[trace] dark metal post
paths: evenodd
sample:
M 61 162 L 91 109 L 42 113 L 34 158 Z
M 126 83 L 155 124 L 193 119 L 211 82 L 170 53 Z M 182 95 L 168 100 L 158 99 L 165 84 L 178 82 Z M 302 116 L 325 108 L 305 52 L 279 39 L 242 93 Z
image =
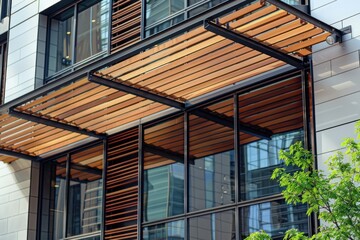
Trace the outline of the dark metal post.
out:
M 142 234 L 143 208 L 143 174 L 144 170 L 143 169 L 144 155 L 143 148 L 144 132 L 143 125 L 141 124 L 139 125 L 138 134 L 138 197 L 137 216 L 138 214 L 137 223 L 137 235 L 139 240 L 143 239 L 142 238 Z
M 238 112 L 239 110 L 238 95 L 234 93 L 233 97 L 234 105 L 234 110 L 233 108 L 234 114 L 234 152 L 235 172 L 235 203 L 238 203 L 240 198 L 240 192 L 241 194 L 240 187 L 240 172 L 239 165 L 240 167 L 239 160 L 240 162 L 239 153 L 240 144 L 239 129 L 239 116 Z M 235 226 L 237 226 L 235 229 L 236 235 L 236 239 L 238 240 L 240 235 L 240 228 L 238 227 L 240 223 L 239 214 L 239 210 L 238 206 L 235 210 Z
M 312 150 L 314 154 L 312 143 L 311 145 L 311 135 L 313 135 L 316 133 L 312 133 L 310 126 L 310 122 L 309 97 L 310 97 L 309 92 L 309 87 L 308 83 L 307 70 L 302 70 L 301 72 L 302 94 L 303 116 L 304 139 L 304 148 L 308 150 Z M 309 223 L 308 223 L 310 234 L 313 234 L 318 232 L 318 230 L 319 222 L 317 218 L 317 214 L 314 213 L 309 216 Z M 313 158 L 316 158 L 315 154 Z M 312 101 L 313 103 L 313 98 Z
M 189 211 L 189 152 L 189 114 L 186 110 L 184 113 L 184 212 L 186 215 Z M 186 218 L 184 222 L 184 233 L 185 239 L 188 239 L 189 232 L 188 229 L 188 219 Z
M 103 160 L 102 183 L 102 215 L 101 234 L 101 239 L 105 239 L 105 235 L 106 225 L 105 226 L 106 220 L 106 192 L 107 194 L 106 185 L 107 180 L 108 156 L 108 141 L 109 140 L 105 139 L 103 141 Z
M 314 169 L 318 169 L 317 155 L 317 151 L 316 142 L 317 142 L 316 135 L 316 123 L 315 106 L 314 85 L 313 70 L 313 66 L 311 57 L 308 58 L 308 59 L 310 67 L 309 74 L 307 78 L 307 84 L 311 83 L 311 91 L 307 97 L 311 97 L 311 109 L 309 109 L 309 112 L 311 112 L 312 118 L 309 122 L 310 122 L 310 129 L 311 145 L 311 149 L 314 157 L 313 161 L 314 161 L 313 165 Z M 317 233 L 320 225 L 320 221 L 315 213 L 312 217 L 312 229 L 313 233 Z
M 303 119 L 304 139 L 304 145 L 305 149 L 311 149 L 309 138 L 310 134 L 309 123 L 309 114 L 308 107 L 309 105 L 308 86 L 306 74 L 306 70 L 302 70 L 301 73 L 302 94 L 302 99 L 303 115 Z
M 66 181 L 65 196 L 64 213 L 64 220 L 63 218 L 65 228 L 63 230 L 63 235 L 65 239 L 67 237 L 68 215 L 68 209 L 69 195 L 70 177 L 70 172 L 71 174 L 70 167 L 71 155 L 69 154 L 67 154 L 66 167 Z

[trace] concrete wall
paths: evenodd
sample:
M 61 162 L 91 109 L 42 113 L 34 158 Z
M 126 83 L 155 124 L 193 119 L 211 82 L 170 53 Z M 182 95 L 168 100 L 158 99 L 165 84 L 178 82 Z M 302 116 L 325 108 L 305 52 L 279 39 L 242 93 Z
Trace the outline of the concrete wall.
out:
M 58 0 L 12 0 L 9 36 L 8 62 L 7 73 L 7 77 L 5 89 L 5 102 L 10 101 L 27 93 L 42 85 L 44 68 L 46 29 L 46 17 L 39 15 L 40 12 L 60 1 Z
M 324 161 L 335 151 L 340 149 L 340 144 L 345 137 L 355 137 L 354 128 L 355 122 L 360 119 L 360 65 L 359 61 L 360 45 L 360 2 L 352 0 L 311 0 L 311 14 L 317 18 L 340 29 L 350 25 L 352 26 L 352 33 L 346 35 L 343 43 L 330 46 L 325 43 L 317 45 L 313 48 L 315 53 L 313 54 L 315 90 L 315 106 L 317 146 L 319 167 L 324 169 Z
M 31 162 L 27 160 L 22 160 L 20 159 L 10 164 L 6 164 L 0 161 L 0 240 L 26 240 L 28 235 L 28 217 L 29 205 L 30 183 Z

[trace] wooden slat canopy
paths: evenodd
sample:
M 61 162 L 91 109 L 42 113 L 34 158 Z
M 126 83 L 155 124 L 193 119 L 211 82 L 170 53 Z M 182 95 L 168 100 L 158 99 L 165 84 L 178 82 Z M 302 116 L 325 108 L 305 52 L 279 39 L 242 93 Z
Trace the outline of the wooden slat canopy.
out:
M 228 39 L 205 30 L 202 25 L 192 30 L 160 45 L 154 47 L 126 60 L 95 73 L 96 75 L 112 81 L 118 82 L 163 95 L 176 100 L 186 101 L 260 74 L 270 71 L 285 65 L 285 62 L 240 44 L 235 43 Z M 292 14 L 273 5 L 258 1 L 228 15 L 215 20 L 220 27 L 228 29 L 235 33 L 242 35 L 295 58 L 299 58 L 311 54 L 311 46 L 325 40 L 331 33 L 303 20 Z
M 32 156 L 48 154 L 52 151 L 90 138 L 85 132 L 103 134 L 125 125 L 170 108 L 170 106 L 147 97 L 147 93 L 161 97 L 184 105 L 195 98 L 220 90 L 231 85 L 277 69 L 288 64 L 282 60 L 253 49 L 208 31 L 202 25 L 182 33 L 171 39 L 117 63 L 90 74 L 106 81 L 122 85 L 141 91 L 144 95 L 122 91 L 92 81 L 86 77 L 69 82 L 54 90 L 12 107 L 15 111 L 50 122 L 59 123 L 78 128 L 81 132 L 73 132 L 59 128 L 18 118 L 6 114 L 0 115 L 0 149 L 7 150 Z M 304 56 L 311 54 L 311 46 L 325 40 L 331 33 L 303 19 L 292 13 L 264 1 L 256 1 L 229 13 L 218 19 L 210 19 L 219 27 L 238 35 L 244 36 L 273 50 L 299 60 Z M 0 160 L 8 162 L 14 160 L 7 157 L 1 157 Z M 250 117 L 249 122 L 261 124 L 261 120 L 257 121 Z M 254 139 L 253 135 L 248 138 Z

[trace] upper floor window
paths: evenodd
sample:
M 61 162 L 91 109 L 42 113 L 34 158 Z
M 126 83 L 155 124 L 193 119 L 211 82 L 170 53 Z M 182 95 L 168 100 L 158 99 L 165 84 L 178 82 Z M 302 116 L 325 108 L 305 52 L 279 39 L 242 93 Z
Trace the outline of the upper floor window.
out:
M 81 62 L 90 57 L 102 53 L 108 49 L 109 27 L 109 0 L 87 0 L 76 4 L 68 8 L 64 11 L 51 17 L 50 22 L 48 53 L 48 67 L 47 76 L 50 76 L 62 70 L 66 69 L 70 66 Z
M 163 30 L 172 26 L 188 18 L 196 15 L 220 3 L 227 1 L 228 0 L 146 0 L 146 13 L 145 34 L 147 37 L 152 35 Z

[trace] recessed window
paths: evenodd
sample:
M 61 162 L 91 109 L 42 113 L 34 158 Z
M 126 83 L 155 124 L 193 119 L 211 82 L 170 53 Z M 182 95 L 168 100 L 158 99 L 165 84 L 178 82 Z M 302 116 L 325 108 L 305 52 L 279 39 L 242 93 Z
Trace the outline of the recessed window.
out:
M 150 36 L 156 33 L 166 29 L 183 21 L 188 18 L 196 15 L 210 8 L 228 0 L 165 0 L 146 0 L 146 22 L 145 35 Z
M 66 69 L 75 64 L 82 62 L 92 56 L 105 52 L 108 48 L 109 14 L 109 0 L 104 0 L 100 1 L 83 1 L 50 18 L 49 42 L 48 49 L 48 69 L 47 76 L 51 76 L 60 71 Z

